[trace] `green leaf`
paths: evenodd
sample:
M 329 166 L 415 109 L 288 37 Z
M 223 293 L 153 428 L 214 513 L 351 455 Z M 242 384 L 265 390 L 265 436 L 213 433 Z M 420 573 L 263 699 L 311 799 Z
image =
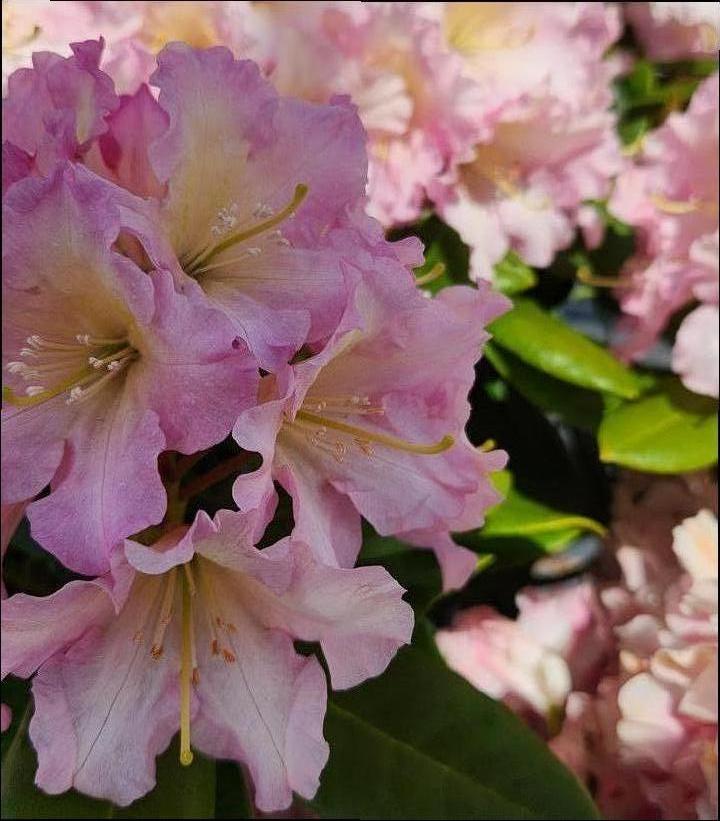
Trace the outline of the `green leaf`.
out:
M 497 289 L 508 296 L 530 289 L 537 284 L 537 276 L 534 270 L 524 263 L 520 257 L 513 251 L 509 251 L 503 259 L 494 265 L 494 283 Z
M 216 767 L 215 819 L 236 819 L 253 818 L 253 808 L 247 784 L 241 768 L 238 764 L 232 761 L 217 761 Z
M 598 393 L 563 382 L 527 364 L 513 354 L 490 342 L 486 345 L 484 353 L 497 372 L 522 395 L 537 407 L 547 413 L 555 414 L 565 423 L 594 433 L 601 422 L 603 406 L 602 398 Z
M 521 298 L 516 300 L 513 309 L 493 322 L 490 329 L 496 344 L 510 351 L 525 362 L 560 380 L 582 387 L 616 394 L 628 398 L 634 398 L 641 392 L 637 377 L 606 350 L 527 299 Z
M 46 818 L 214 818 L 215 782 L 214 763 L 196 754 L 193 764 L 189 768 L 180 767 L 177 741 L 157 760 L 157 784 L 152 793 L 125 808 L 119 808 L 110 803 L 91 798 L 72 790 L 57 796 L 46 795 L 33 784 L 37 765 L 36 755 L 28 737 L 27 730 L 31 709 L 29 705 L 3 758 L 1 797 L 2 818 Z
M 717 460 L 717 420 L 718 404 L 716 400 L 690 393 L 675 378 L 661 381 L 654 391 L 634 402 L 624 404 L 608 413 L 602 421 L 598 434 L 601 460 L 648 472 L 673 473 L 700 469 L 714 464 Z
M 328 707 L 325 731 L 332 752 L 313 805 L 323 817 L 449 819 L 599 818 L 588 795 L 569 772 L 550 753 L 547 746 L 502 705 L 480 693 L 430 655 L 414 647 L 401 651 L 385 674 L 348 692 L 335 694 Z
M 528 497 L 513 487 L 512 475 L 507 471 L 500 471 L 492 476 L 495 486 L 505 496 L 504 500 L 487 512 L 485 525 L 477 530 L 455 535 L 457 542 L 481 553 L 496 555 L 504 560 L 509 559 L 513 562 L 530 561 L 541 555 L 561 551 L 584 532 L 592 532 L 603 536 L 606 528 L 593 519 L 576 513 L 557 510 Z

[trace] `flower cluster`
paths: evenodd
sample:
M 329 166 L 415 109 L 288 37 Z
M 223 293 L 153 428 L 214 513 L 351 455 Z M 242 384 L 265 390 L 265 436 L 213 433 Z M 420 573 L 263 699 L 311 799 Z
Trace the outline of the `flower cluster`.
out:
M 428 199 L 472 248 L 472 276 L 488 278 L 508 249 L 518 250 L 530 265 L 548 266 L 557 250 L 570 244 L 576 224 L 597 235 L 595 213 L 583 203 L 608 195 L 612 177 L 622 168 L 609 86 L 621 63 L 604 55 L 621 34 L 619 10 L 599 3 L 392 3 L 320 2 L 228 3 L 76 2 L 63 5 L 78 8 L 78 31 L 85 37 L 104 35 L 110 44 L 104 67 L 123 88 L 133 91 L 151 72 L 154 50 L 176 38 L 201 47 L 219 42 L 256 61 L 281 93 L 323 103 L 338 94 L 351 96 L 368 135 L 369 171 L 368 212 L 387 226 L 414 220 Z M 55 32 L 58 28 L 50 3 L 40 19 L 41 31 Z M 29 28 L 20 9 L 15 11 L 16 41 Z
M 451 628 L 437 632 L 437 643 L 448 664 L 481 690 L 502 699 L 550 740 L 551 749 L 588 785 L 593 784 L 595 798 L 604 816 L 611 818 L 717 818 L 717 516 L 706 507 L 697 512 L 698 505 L 714 505 L 715 489 L 702 477 L 648 481 L 644 477 L 626 476 L 618 490 L 613 538 L 620 580 L 600 582 L 589 577 L 521 592 L 517 597 L 518 617 L 513 621 L 484 606 L 460 613 Z
M 400 586 L 380 567 L 357 567 L 362 516 L 382 534 L 395 534 L 420 547 L 436 549 L 448 587 L 463 584 L 476 567 L 476 554 L 454 545 L 449 533 L 477 527 L 497 497 L 487 475 L 504 464 L 504 454 L 476 449 L 465 436 L 468 396 L 489 323 L 508 303 L 485 287 L 452 287 L 430 300 L 417 288 L 411 268 L 423 262 L 418 242 L 389 243 L 365 211 L 366 138 L 354 106 L 342 97 L 323 105 L 279 96 L 253 62 L 238 60 L 223 46 L 203 50 L 175 42 L 162 50 L 149 83 L 122 97 L 101 68 L 102 40 L 74 44 L 68 58 L 45 52 L 10 77 L 3 112 L 3 358 L 2 465 L 3 541 L 25 509 L 33 537 L 73 572 L 85 575 L 44 599 L 18 593 L 3 601 L 2 675 L 34 676 L 30 735 L 38 754 L 37 784 L 51 794 L 74 788 L 125 805 L 153 788 L 155 759 L 179 728 L 181 763 L 192 763 L 192 749 L 245 763 L 253 777 L 257 807 L 268 812 L 288 806 L 293 791 L 311 798 L 329 751 L 322 735 L 327 683 L 317 658 L 296 653 L 293 639 L 320 643 L 334 688 L 346 688 L 381 672 L 411 633 L 413 618 Z M 196 473 L 211 448 L 232 436 L 241 449 L 229 462 L 237 510 L 185 512 L 209 478 Z M 276 513 L 279 486 L 291 496 L 294 525 L 290 533 L 263 550 L 256 547 Z M 251 470 L 252 452 L 261 455 L 260 467 Z
M 719 360 L 717 328 L 719 319 L 718 226 L 718 75 L 714 74 L 697 89 L 686 112 L 671 114 L 663 125 L 647 137 L 633 163 L 618 180 L 609 204 L 612 211 L 637 229 L 638 247 L 625 272 L 628 279 L 619 291 L 622 308 L 625 314 L 622 354 L 631 358 L 643 353 L 656 339 L 674 313 L 685 306 L 699 303 L 683 320 L 676 335 L 672 361 L 673 368 L 692 391 L 717 397 Z

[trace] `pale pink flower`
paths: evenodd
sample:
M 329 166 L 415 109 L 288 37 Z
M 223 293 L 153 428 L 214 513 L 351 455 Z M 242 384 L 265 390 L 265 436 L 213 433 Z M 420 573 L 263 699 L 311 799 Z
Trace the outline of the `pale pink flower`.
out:
M 8 75 L 18 68 L 29 66 L 33 52 L 50 51 L 69 57 L 71 42 L 103 37 L 107 44 L 101 67 L 112 76 L 120 92 L 133 93 L 142 82 L 146 82 L 154 68 L 155 55 L 169 42 L 181 41 L 198 48 L 224 44 L 237 49 L 245 42 L 239 20 L 249 3 L 206 0 L 199 2 L 179 2 L 151 0 L 64 0 L 60 3 L 49 0 L 3 0 L 3 90 Z
M 718 77 L 715 73 L 697 89 L 686 112 L 671 114 L 663 125 L 647 138 L 634 166 L 619 177 L 608 207 L 637 230 L 638 250 L 625 271 L 631 286 L 618 291 L 622 309 L 627 316 L 620 327 L 625 336 L 619 351 L 628 358 L 639 356 L 652 345 L 675 312 L 696 300 L 718 311 Z M 717 396 L 717 360 L 718 330 L 712 328 L 703 346 L 698 339 L 699 328 L 706 328 L 712 311 L 687 317 L 678 336 L 678 349 L 673 358 L 673 366 L 691 389 Z
M 180 762 L 191 765 L 194 748 L 213 757 L 235 759 L 248 767 L 254 783 L 256 805 L 266 813 L 290 806 L 293 792 L 311 799 L 329 752 L 322 731 L 326 700 L 326 678 L 316 657 L 297 654 L 292 640 L 319 641 L 327 662 L 333 688 L 348 688 L 383 671 L 399 647 L 409 641 L 414 617 L 397 584 L 382 567 L 343 570 L 316 564 L 305 545 L 284 540 L 259 552 L 253 545 L 258 524 L 255 518 L 222 510 L 212 521 L 201 511 L 192 526 L 175 530 L 150 547 L 127 540 L 124 556 L 115 554 L 112 573 L 94 581 L 73 581 L 47 599 L 18 594 L 3 602 L 2 672 L 28 677 L 37 669 L 33 682 L 35 709 L 29 733 L 38 755 L 37 785 L 51 795 L 73 788 L 124 806 L 154 788 L 156 758 L 180 729 Z
M 500 615 L 490 608 L 482 606 L 461 612 L 449 629 L 439 630 L 436 637 L 439 649 L 449 666 L 490 696 L 504 701 L 531 721 L 538 716 L 555 729 L 565 701 L 572 690 L 593 689 L 605 667 L 614 642 L 592 582 L 580 581 L 522 590 L 517 597 L 518 615 L 515 621 Z
M 623 10 L 646 55 L 652 59 L 667 61 L 705 57 L 716 58 L 720 40 L 720 9 L 715 2 L 632 2 L 623 4 Z
M 368 133 L 369 171 L 368 212 L 386 225 L 414 220 L 420 213 L 429 185 L 467 152 L 478 129 L 473 120 L 474 84 L 461 76 L 461 61 L 444 46 L 439 25 L 424 14 L 420 4 L 400 3 L 308 2 L 253 4 L 243 22 L 252 44 L 247 54 L 264 66 L 271 80 L 282 93 L 323 102 L 338 93 L 350 96 Z
M 423 297 L 396 258 L 379 256 L 377 248 L 357 257 L 353 274 L 359 281 L 340 327 L 322 350 L 281 374 L 263 379 L 259 405 L 240 415 L 233 434 L 241 447 L 261 453 L 264 462 L 258 471 L 238 477 L 233 492 L 240 509 L 253 509 L 276 497 L 273 480 L 278 481 L 292 496 L 296 535 L 314 548 L 323 561 L 351 567 L 359 551 L 361 513 L 382 535 L 395 534 L 420 546 L 434 547 L 442 557 L 446 585 L 463 583 L 472 570 L 467 551 L 449 543 L 448 532 L 480 527 L 485 510 L 498 498 L 486 475 L 502 466 L 505 456 L 499 452 L 484 453 L 470 446 L 463 429 L 469 413 L 467 395 L 474 378 L 473 366 L 487 336 L 482 326 L 504 309 L 506 302 L 486 289 L 446 288 L 432 301 Z
M 455 621 L 451 629 L 437 631 L 436 638 L 438 647 L 449 667 L 468 680 L 471 684 L 491 697 L 503 700 L 516 711 L 530 718 L 534 713 L 549 723 L 554 722 L 572 687 L 570 672 L 562 656 L 526 633 L 517 622 L 500 615 L 491 608 L 480 606 L 462 612 Z
M 167 500 L 157 467 L 157 456 L 165 448 L 191 454 L 226 438 L 239 411 L 255 401 L 258 367 L 243 345 L 233 344 L 236 332 L 220 312 L 213 310 L 193 292 L 178 293 L 163 259 L 151 259 L 148 274 L 118 250 L 126 242 L 138 241 L 152 232 L 143 202 L 77 166 L 60 166 L 45 180 L 30 178 L 16 183 L 5 196 L 3 219 L 3 334 L 2 503 L 11 504 L 32 498 L 51 483 L 51 494 L 31 503 L 27 511 L 34 537 L 72 569 L 89 574 L 107 571 L 107 553 L 117 541 L 163 519 Z
M 617 9 L 598 3 L 429 3 L 427 14 L 440 18 L 447 44 L 463 59 L 464 74 L 476 84 L 476 145 L 472 156 L 430 193 L 444 217 L 471 247 L 471 276 L 491 278 L 493 265 L 513 248 L 530 264 L 541 267 L 549 265 L 557 250 L 571 243 L 576 223 L 588 221 L 583 201 L 606 197 L 612 177 L 622 168 L 612 112 L 611 82 L 620 64 L 602 57 L 620 33 Z

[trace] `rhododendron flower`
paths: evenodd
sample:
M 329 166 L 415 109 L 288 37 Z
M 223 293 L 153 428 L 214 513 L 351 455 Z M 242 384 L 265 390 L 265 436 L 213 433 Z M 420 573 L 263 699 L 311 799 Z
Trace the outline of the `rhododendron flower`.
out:
M 37 785 L 52 795 L 73 788 L 125 806 L 154 787 L 154 760 L 180 729 L 180 762 L 190 766 L 194 749 L 219 758 L 232 758 L 247 765 L 254 781 L 256 806 L 267 812 L 288 807 L 293 791 L 312 798 L 329 752 L 322 731 L 326 700 L 326 679 L 317 658 L 298 655 L 292 639 L 320 642 L 334 688 L 347 688 L 381 672 L 412 633 L 412 610 L 401 600 L 402 590 L 383 568 L 336 569 L 315 563 L 305 545 L 285 540 L 261 551 L 253 547 L 257 518 L 221 510 L 212 521 L 201 511 L 190 528 L 177 528 L 151 547 L 127 540 L 124 556 L 114 556 L 112 573 L 94 581 L 73 581 L 47 599 L 18 594 L 3 602 L 2 672 L 28 677 L 37 669 L 33 684 L 35 710 L 29 733 L 38 755 Z
M 444 289 L 434 300 L 424 299 L 409 280 L 403 288 L 391 282 L 398 263 L 378 258 L 363 263 L 374 264 L 378 282 L 365 281 L 357 286 L 353 300 L 339 328 L 321 352 L 296 364 L 284 375 L 263 379 L 260 405 L 241 414 L 233 432 L 240 446 L 263 455 L 262 468 L 238 478 L 233 492 L 240 509 L 252 509 L 275 497 L 274 478 L 292 495 L 296 535 L 311 545 L 325 562 L 352 566 L 360 546 L 360 513 L 383 535 L 422 531 L 428 534 L 469 529 L 482 524 L 484 511 L 498 499 L 485 475 L 504 464 L 504 453 L 482 453 L 469 444 L 462 429 L 468 414 L 467 395 L 473 380 L 473 365 L 487 336 L 481 327 L 504 308 L 506 300 L 489 292 L 460 287 Z M 432 546 L 435 536 L 429 535 L 425 545 Z M 457 549 L 465 566 L 465 551 Z
M 619 291 L 621 306 L 627 317 L 622 327 L 628 337 L 623 343 L 620 353 L 630 358 L 640 355 L 652 345 L 675 311 L 696 300 L 704 304 L 684 319 L 677 336 L 677 349 L 673 355 L 673 367 L 691 390 L 718 396 L 717 326 L 710 328 L 718 309 L 718 78 L 715 73 L 697 89 L 686 112 L 671 114 L 663 125 L 647 138 L 636 165 L 620 176 L 608 207 L 637 230 L 639 250 L 628 266 L 629 287 Z
M 51 483 L 51 494 L 28 505 L 33 536 L 72 569 L 89 574 L 107 571 L 107 553 L 117 541 L 162 519 L 166 505 L 165 492 L 157 469 L 157 455 L 167 448 L 190 454 L 226 438 L 239 411 L 254 401 L 257 382 L 256 364 L 243 345 L 234 344 L 235 329 L 193 293 L 177 293 L 170 274 L 161 264 L 147 274 L 118 250 L 127 239 L 148 234 L 143 203 L 79 167 L 59 166 L 46 180 L 30 178 L 16 183 L 5 196 L 3 220 L 3 328 L 2 503 L 9 504 L 31 499 Z
M 386 225 L 409 221 L 418 216 L 429 185 L 469 149 L 478 128 L 471 117 L 474 84 L 461 76 L 461 61 L 443 45 L 439 25 L 425 16 L 417 3 L 281 3 L 250 5 L 242 20 L 250 42 L 248 54 L 264 66 L 270 78 L 281 93 L 324 102 L 337 92 L 350 95 L 368 132 L 369 167 L 368 212 Z
M 247 341 L 263 367 L 272 371 L 285 364 L 302 345 L 327 337 L 336 327 L 347 301 L 338 251 L 331 249 L 327 233 L 347 219 L 347 212 L 363 197 L 366 169 L 364 135 L 353 109 L 342 101 L 323 107 L 279 97 L 251 61 L 235 61 L 227 49 L 194 50 L 176 42 L 158 56 L 159 68 L 150 80 L 161 89 L 157 103 L 143 86 L 134 97 L 125 98 L 91 162 L 99 170 L 137 193 L 157 199 L 159 222 L 179 261 L 174 274 L 180 288 L 198 287 L 231 319 L 239 336 Z
M 594 686 L 607 661 L 612 639 L 605 617 L 593 586 L 588 580 L 523 590 L 517 597 L 518 615 L 516 620 L 508 619 L 485 605 L 460 612 L 451 628 L 438 631 L 436 638 L 439 649 L 449 666 L 479 689 L 496 698 L 501 699 L 530 719 L 536 715 L 546 720 L 551 728 L 556 727 L 559 715 L 571 689 L 583 689 Z
M 64 0 L 60 3 L 49 0 L 3 0 L 3 91 L 7 76 L 17 68 L 29 66 L 33 52 L 51 51 L 70 56 L 69 42 L 104 37 L 108 44 L 101 67 L 111 75 L 120 92 L 134 93 L 153 71 L 155 54 L 171 41 L 181 41 L 198 48 L 222 44 L 238 49 L 245 43 L 242 27 L 238 24 L 246 3 L 205 0 L 201 2 L 170 2 L 150 0 Z
M 720 44 L 720 8 L 713 2 L 630 2 L 623 5 L 624 13 L 632 25 L 634 33 L 647 56 L 655 60 L 676 60 L 703 57 L 715 58 Z
M 463 59 L 464 71 L 479 87 L 476 120 L 483 128 L 477 132 L 474 154 L 430 193 L 443 216 L 471 247 L 471 275 L 490 278 L 493 266 L 512 247 L 531 265 L 548 266 L 557 250 L 570 244 L 576 223 L 588 216 L 582 209 L 583 201 L 605 197 L 612 178 L 621 168 L 618 140 L 614 132 L 610 83 L 617 70 L 617 63 L 603 60 L 603 53 L 620 35 L 617 9 L 598 3 L 427 3 L 427 13 L 440 19 L 448 46 Z
M 33 68 L 21 68 L 13 74 L 8 83 L 8 96 L 3 101 L 3 139 L 28 158 L 28 170 L 32 169 L 41 174 L 47 174 L 58 159 L 76 160 L 84 155 L 98 136 L 107 129 L 105 117 L 119 105 L 112 80 L 98 68 L 103 46 L 101 40 L 72 44 L 73 55 L 66 58 L 45 51 L 33 54 Z M 5 155 L 3 161 L 3 174 L 5 178 Z

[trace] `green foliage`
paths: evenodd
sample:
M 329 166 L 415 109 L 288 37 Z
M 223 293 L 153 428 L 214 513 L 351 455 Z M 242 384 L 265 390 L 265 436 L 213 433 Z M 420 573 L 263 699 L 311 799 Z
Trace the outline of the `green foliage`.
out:
M 649 472 L 666 473 L 683 472 L 707 467 L 717 462 L 717 401 L 688 392 L 677 379 L 664 379 L 652 391 L 637 401 L 623 404 L 606 414 L 599 430 L 600 455 L 602 460 Z
M 520 257 L 513 251 L 508 251 L 505 257 L 494 266 L 494 285 L 498 290 L 507 295 L 511 295 L 525 291 L 537 285 L 537 275 L 534 270 L 524 263 Z
M 591 800 L 570 773 L 552 756 L 545 744 L 502 705 L 483 695 L 431 656 L 418 649 L 408 648 L 400 652 L 384 675 L 348 692 L 334 694 L 329 705 L 325 730 L 332 752 L 313 806 L 324 817 L 383 818 L 598 818 Z
M 515 301 L 513 309 L 493 322 L 490 328 L 496 344 L 509 351 L 526 363 L 553 377 L 580 387 L 609 392 L 627 398 L 634 398 L 640 394 L 640 382 L 634 374 L 606 350 L 575 330 L 527 298 L 521 298 Z
M 556 415 L 564 423 L 594 432 L 600 424 L 603 408 L 602 398 L 598 393 L 573 385 L 551 376 L 527 364 L 519 357 L 491 342 L 486 345 L 485 355 L 499 374 L 529 401 L 545 412 Z
M 635 60 L 632 70 L 618 79 L 615 84 L 615 108 L 619 116 L 619 134 L 626 145 L 637 144 L 647 131 L 659 125 L 669 112 L 684 109 L 699 83 L 717 68 L 717 62 L 713 60 L 685 61 L 672 64 L 657 64 L 644 59 Z
M 497 488 L 505 497 L 503 501 L 487 512 L 485 525 L 481 529 L 456 535 L 456 540 L 461 544 L 486 555 L 496 556 L 505 561 L 525 560 L 529 561 L 542 555 L 556 553 L 562 550 L 586 531 L 604 536 L 605 528 L 592 518 L 575 513 L 558 510 L 529 497 L 514 487 L 514 480 L 509 471 L 500 471 L 492 477 Z

